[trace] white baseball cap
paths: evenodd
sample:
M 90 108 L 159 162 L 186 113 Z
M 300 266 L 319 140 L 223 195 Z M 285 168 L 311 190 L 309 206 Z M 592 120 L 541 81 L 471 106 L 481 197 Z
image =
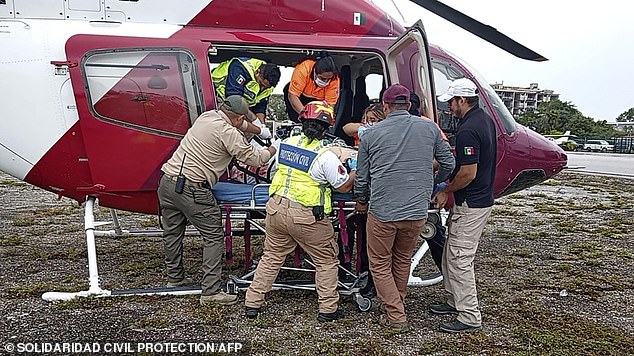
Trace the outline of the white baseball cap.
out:
M 453 81 L 447 90 L 447 92 L 437 97 L 440 102 L 446 102 L 455 97 L 473 97 L 478 96 L 478 90 L 476 85 L 470 80 L 466 78 L 461 78 Z

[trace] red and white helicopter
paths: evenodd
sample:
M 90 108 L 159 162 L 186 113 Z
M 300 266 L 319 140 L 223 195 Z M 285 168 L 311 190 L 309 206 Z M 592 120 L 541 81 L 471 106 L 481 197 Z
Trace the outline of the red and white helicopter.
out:
M 498 150 L 495 192 L 497 197 L 515 192 L 545 180 L 562 170 L 568 161 L 564 152 L 540 135 L 516 123 L 492 88 L 462 62 L 439 47 L 429 44 L 421 22 L 406 30 L 370 1 L 364 0 L 192 0 L 185 2 L 161 0 L 0 0 L 0 162 L 0 169 L 17 178 L 62 196 L 86 203 L 86 228 L 89 256 L 90 290 L 69 295 L 49 294 L 46 299 L 64 299 L 78 295 L 108 294 L 99 287 L 96 259 L 92 210 L 95 199 L 104 207 L 146 213 L 157 213 L 157 189 L 161 165 L 168 159 L 181 138 L 199 114 L 216 106 L 215 93 L 209 73 L 213 65 L 236 56 L 253 57 L 291 68 L 305 56 L 321 50 L 328 50 L 342 70 L 342 92 L 337 108 L 337 130 L 368 101 L 364 83 L 369 76 L 379 76 L 384 86 L 398 82 L 408 87 L 421 97 L 423 114 L 435 119 L 450 135 L 456 123 L 437 107 L 435 96 L 446 89 L 450 81 L 462 77 L 473 79 L 481 91 L 481 105 L 495 121 L 498 133 Z M 423 7 L 515 55 L 528 60 L 545 60 L 541 56 L 491 28 L 435 0 L 411 0 Z

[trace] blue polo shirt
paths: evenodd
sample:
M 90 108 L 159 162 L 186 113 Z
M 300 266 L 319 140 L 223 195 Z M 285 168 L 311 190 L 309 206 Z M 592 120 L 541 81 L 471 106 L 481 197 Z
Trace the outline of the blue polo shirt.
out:
M 482 208 L 492 206 L 494 202 L 493 197 L 493 187 L 496 169 L 497 145 L 495 124 L 491 117 L 479 107 L 474 107 L 467 112 L 464 117 L 460 120 L 456 136 L 456 167 L 450 179 L 453 180 L 462 165 L 477 164 L 477 172 L 475 178 L 470 184 L 454 193 L 455 204 L 461 205 L 466 201 L 468 206 L 474 208 Z
M 238 60 L 233 60 L 228 67 L 228 75 L 225 84 L 225 96 L 237 95 L 244 96 L 244 88 L 249 81 L 255 80 L 251 76 L 248 71 Z M 264 98 L 249 109 L 255 113 L 266 113 L 268 102 L 268 98 Z M 241 58 L 245 60 L 249 58 Z

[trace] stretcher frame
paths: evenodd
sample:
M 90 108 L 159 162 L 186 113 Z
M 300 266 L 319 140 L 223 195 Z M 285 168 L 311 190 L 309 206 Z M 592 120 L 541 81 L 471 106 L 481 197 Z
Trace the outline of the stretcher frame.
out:
M 46 292 L 41 297 L 47 301 L 69 300 L 78 297 L 100 297 L 154 295 L 189 295 L 201 293 L 201 288 L 196 286 L 169 288 L 157 288 L 114 290 L 101 289 L 98 270 L 95 236 L 160 236 L 163 230 L 126 230 L 122 229 L 115 211 L 111 210 L 112 221 L 95 223 L 93 210 L 97 198 L 88 196 L 85 203 L 84 216 L 89 271 L 88 276 L 89 290 L 74 292 Z M 251 234 L 266 233 L 265 227 L 258 221 L 265 218 L 265 203 L 258 199 L 257 190 L 268 189 L 269 184 L 257 184 L 251 186 L 250 198 L 239 202 L 218 200 L 225 223 L 225 258 L 228 263 L 233 263 L 233 237 L 241 235 L 244 239 L 245 256 L 245 271 L 243 276 L 229 275 L 227 285 L 227 292 L 234 293 L 246 290 L 250 284 L 255 270 L 252 260 L 251 249 Z M 344 296 L 351 296 L 360 311 L 367 311 L 372 307 L 371 299 L 361 296 L 360 291 L 367 281 L 367 273 L 358 275 L 340 266 L 340 270 L 353 278 L 351 282 L 339 282 L 339 293 Z M 413 275 L 414 270 L 428 250 L 428 244 L 424 241 L 412 258 L 408 286 L 429 286 L 443 281 L 440 273 L 424 278 Z M 338 201 L 335 193 L 333 210 L 337 212 L 336 218 L 331 219 L 338 229 L 345 231 L 345 226 L 341 226 L 354 212 L 354 202 L 350 199 Z M 297 281 L 277 281 L 272 285 L 274 289 L 317 290 L 313 279 Z M 296 249 L 295 260 L 295 267 L 284 266 L 283 269 L 315 274 L 315 266 L 309 259 L 302 261 L 311 268 L 300 268 L 300 259 Z M 433 224 L 426 224 L 426 230 L 421 235 L 432 235 L 436 232 Z M 436 209 L 429 209 L 430 216 L 441 218 L 440 212 Z M 243 228 L 232 227 L 235 220 L 243 220 Z M 186 235 L 197 235 L 196 229 L 186 229 Z M 106 225 L 113 225 L 111 230 L 100 230 L 96 228 Z M 359 233 L 357 235 L 357 246 L 361 246 Z M 344 246 L 348 246 L 347 241 L 342 241 Z M 357 252 L 357 262 L 360 256 Z

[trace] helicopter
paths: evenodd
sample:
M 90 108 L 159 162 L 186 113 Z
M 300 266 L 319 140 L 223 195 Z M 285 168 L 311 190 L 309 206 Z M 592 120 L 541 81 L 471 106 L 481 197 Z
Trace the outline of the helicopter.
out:
M 328 0 L 191 0 L 186 3 L 162 0 L 60 0 L 54 1 L 0 0 L 0 93 L 0 170 L 59 196 L 85 202 L 87 212 L 98 198 L 101 207 L 156 215 L 158 208 L 157 190 L 161 165 L 169 158 L 183 136 L 200 114 L 218 106 L 209 70 L 219 63 L 235 57 L 255 57 L 288 69 L 306 57 L 327 50 L 340 68 L 341 88 L 336 110 L 335 135 L 341 134 L 343 125 L 360 116 L 358 108 L 365 108 L 370 101 L 365 89 L 370 78 L 378 78 L 384 87 L 394 83 L 401 83 L 420 97 L 422 114 L 435 120 L 451 139 L 457 123 L 435 99 L 453 80 L 465 77 L 474 81 L 480 90 L 480 105 L 495 121 L 498 149 L 495 197 L 511 194 L 546 180 L 566 167 L 567 158 L 563 150 L 533 131 L 517 123 L 489 84 L 465 63 L 438 46 L 429 43 L 421 21 L 406 29 L 369 0 L 336 1 Z M 435 0 L 411 0 L 417 4 L 516 56 L 528 60 L 541 61 L 545 58 L 495 30 Z M 87 227 L 89 260 L 93 259 L 94 237 Z M 99 290 L 96 274 L 90 271 L 91 292 Z

